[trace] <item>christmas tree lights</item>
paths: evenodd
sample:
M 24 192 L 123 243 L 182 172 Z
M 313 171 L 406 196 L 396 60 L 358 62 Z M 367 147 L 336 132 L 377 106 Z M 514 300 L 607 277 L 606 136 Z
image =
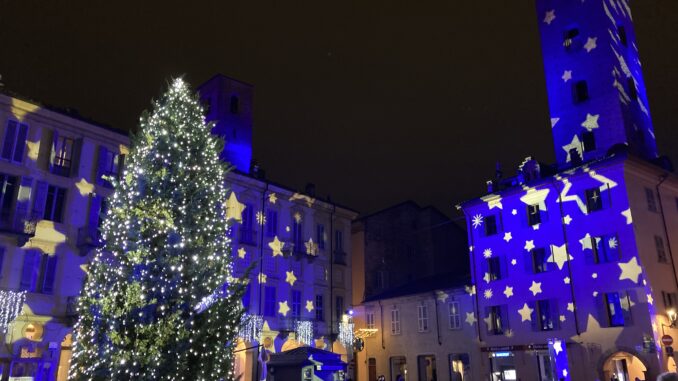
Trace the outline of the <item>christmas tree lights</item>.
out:
M 75 336 L 74 350 L 69 376 L 70 380 L 165 380 L 210 381 L 233 379 L 233 349 L 241 318 L 242 282 L 232 278 L 232 263 L 228 229 L 227 190 L 224 184 L 227 166 L 219 160 L 222 143 L 210 134 L 211 126 L 204 122 L 204 111 L 196 97 L 181 79 L 177 79 L 154 105 L 152 111 L 141 116 L 139 133 L 135 138 L 120 181 L 113 180 L 115 193 L 110 198 L 102 229 L 105 246 L 97 252 L 77 307 L 79 318 L 74 330 Z

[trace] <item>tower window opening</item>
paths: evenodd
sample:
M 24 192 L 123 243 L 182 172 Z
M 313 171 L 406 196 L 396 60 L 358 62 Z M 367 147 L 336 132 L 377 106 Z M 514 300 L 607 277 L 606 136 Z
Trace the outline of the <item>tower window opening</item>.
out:
M 589 99 L 589 95 L 587 82 L 585 80 L 581 80 L 573 83 L 573 99 L 574 103 L 581 103 Z
M 235 114 L 237 114 L 239 111 L 239 99 L 237 96 L 233 95 L 230 99 L 230 113 Z
M 627 77 L 627 85 L 628 89 L 629 97 L 633 100 L 637 99 L 638 95 L 635 81 L 633 77 L 629 77 L 628 79 Z
M 583 144 L 584 152 L 591 152 L 595 150 L 596 149 L 596 145 L 595 138 L 593 131 L 585 131 L 582 135 L 582 140 Z
M 628 43 L 626 31 L 624 25 L 618 25 L 617 28 L 617 32 L 620 42 L 623 46 L 627 46 Z

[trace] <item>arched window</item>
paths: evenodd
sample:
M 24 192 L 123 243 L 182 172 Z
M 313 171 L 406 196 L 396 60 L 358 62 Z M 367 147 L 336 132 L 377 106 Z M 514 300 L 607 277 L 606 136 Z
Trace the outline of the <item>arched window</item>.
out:
M 230 112 L 233 114 L 237 114 L 239 111 L 239 99 L 237 96 L 233 95 L 230 99 Z

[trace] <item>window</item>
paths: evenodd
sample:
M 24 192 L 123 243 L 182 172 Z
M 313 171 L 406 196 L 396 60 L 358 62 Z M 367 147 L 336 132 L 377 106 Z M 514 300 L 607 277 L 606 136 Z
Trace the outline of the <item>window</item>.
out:
M 607 312 L 609 325 L 613 327 L 618 327 L 628 325 L 630 318 L 630 302 L 627 293 L 623 292 L 612 292 L 605 294 L 605 301 Z
M 546 250 L 543 248 L 536 248 L 531 251 L 532 262 L 533 266 L 533 273 L 541 273 L 549 271 L 551 269 L 549 265 L 550 262 L 548 260 L 551 256 L 546 254 Z
M 436 357 L 433 355 L 418 355 L 417 358 L 418 380 L 423 381 L 437 381 Z
M 496 257 L 492 257 L 487 259 L 489 279 L 491 281 L 502 279 L 501 272 L 500 258 Z
M 674 292 L 673 293 L 669 292 L 666 292 L 662 291 L 662 294 L 664 305 L 666 309 L 670 309 L 678 307 L 678 294 Z
M 390 357 L 390 368 L 391 376 L 390 381 L 401 381 L 407 379 L 409 379 L 407 375 L 408 373 L 407 366 L 406 357 L 402 356 Z
M 343 296 L 337 296 L 335 300 L 335 304 L 336 310 L 335 309 L 337 321 L 341 321 L 342 316 L 344 313 L 344 301 Z
M 655 246 L 656 248 L 658 261 L 662 263 L 667 263 L 667 257 L 664 245 L 664 241 L 662 237 L 660 236 L 655 235 L 654 239 L 655 241 Z
M 272 286 L 265 286 L 264 291 L 264 316 L 275 316 L 276 314 L 275 308 L 276 300 L 276 288 Z
M 239 98 L 236 96 L 234 95 L 230 97 L 230 105 L 229 110 L 230 108 L 230 113 L 235 114 L 237 114 L 239 111 Z
M 20 284 L 20 289 L 25 291 L 50 294 L 53 292 L 56 271 L 57 257 L 56 255 L 43 254 L 34 250 L 28 250 L 24 252 L 24 258 Z
M 11 216 L 12 210 L 12 204 L 16 197 L 17 181 L 16 177 L 4 174 L 0 174 L 0 186 L 2 187 L 0 190 L 0 222 L 5 223 L 10 223 Z
M 486 309 L 488 318 L 486 321 L 489 334 L 494 335 L 499 335 L 503 334 L 506 328 L 503 313 L 503 308 L 500 306 L 491 306 Z
M 594 257 L 595 264 L 615 262 L 619 260 L 621 256 L 619 248 L 619 241 L 616 234 L 597 237 L 591 237 L 591 245 Z
M 28 127 L 26 124 L 22 124 L 12 120 L 8 120 L 1 156 L 2 158 L 16 162 L 21 163 L 23 159 L 24 150 L 25 150 Z
M 602 210 L 602 200 L 600 190 L 599 188 L 590 188 L 585 191 L 587 209 L 589 213 L 595 211 Z
M 579 33 L 579 29 L 575 27 L 573 27 L 569 29 L 564 33 L 564 38 L 563 45 L 567 50 L 571 50 L 578 44 L 576 44 L 578 39 Z
M 400 318 L 399 311 L 398 309 L 394 307 L 391 311 L 391 333 L 392 335 L 396 335 L 401 333 Z
M 292 230 L 292 234 L 294 249 L 295 252 L 299 253 L 303 253 L 304 251 L 303 228 L 301 219 L 294 219 Z
M 70 174 L 73 156 L 74 143 L 73 139 L 63 136 L 59 136 L 55 130 L 50 163 L 51 163 L 50 171 L 55 174 L 63 176 L 70 176 Z
M 337 252 L 343 252 L 343 232 L 340 230 L 336 230 L 335 233 L 335 247 Z
M 250 203 L 246 203 L 244 209 L 242 213 L 242 222 L 240 226 L 240 242 L 243 243 L 253 245 L 255 244 L 255 237 L 256 235 L 254 229 L 254 216 L 253 205 Z
M 323 297 L 323 295 L 320 294 L 315 296 L 315 316 L 316 320 L 320 321 L 324 321 Z
M 590 152 L 595 151 L 596 147 L 595 137 L 593 131 L 584 131 L 582 135 L 582 139 L 583 147 L 584 152 Z
M 99 158 L 97 178 L 97 183 L 111 188 L 112 185 L 108 178 L 119 178 L 124 160 L 124 155 L 120 155 L 104 146 L 99 146 Z
M 55 186 L 49 185 L 47 191 L 47 195 L 44 210 L 43 219 L 52 221 L 61 223 L 63 219 L 63 212 L 65 200 L 66 193 L 66 189 L 57 187 Z
M 466 353 L 461 353 L 457 354 L 449 354 L 449 364 L 451 376 L 450 379 L 452 381 L 461 381 L 470 380 L 470 356 Z
M 451 301 L 453 302 L 448 303 L 449 326 L 450 329 L 456 330 L 461 329 L 461 315 L 460 311 L 459 302 L 455 301 Z
M 491 236 L 496 234 L 497 232 L 497 225 L 496 216 L 492 215 L 485 217 L 485 235 L 487 236 Z
M 572 88 L 573 94 L 573 101 L 575 104 L 584 102 L 589 99 L 589 94 L 587 82 L 584 80 L 579 80 L 574 83 Z
M 626 31 L 624 26 L 622 25 L 618 25 L 617 28 L 617 34 L 619 38 L 620 42 L 623 46 L 627 46 L 628 43 Z
M 648 210 L 652 212 L 656 212 L 658 211 L 656 202 L 655 198 L 655 194 L 653 190 L 649 188 L 645 188 L 646 199 L 647 203 Z
M 428 331 L 428 309 L 426 305 L 422 303 L 422 304 L 418 305 L 418 328 L 419 332 L 424 332 Z
M 316 229 L 316 241 L 319 249 L 324 249 L 325 247 L 325 229 L 323 224 L 317 224 Z
M 527 206 L 528 218 L 528 225 L 533 226 L 541 223 L 541 218 L 539 205 L 537 204 L 533 204 L 535 205 L 529 205 Z
M 292 290 L 291 295 L 291 315 L 292 317 L 297 318 L 301 315 L 301 291 L 297 290 Z
M 636 85 L 635 81 L 633 77 L 629 77 L 628 79 L 627 77 L 627 84 L 629 96 L 632 100 L 636 100 L 638 96 Z
M 367 312 L 366 315 L 366 328 L 369 329 L 373 329 L 375 328 L 374 313 L 372 312 Z
M 268 237 L 273 237 L 277 235 L 277 211 L 275 210 L 269 210 L 271 209 L 267 210 L 266 225 L 266 233 Z
M 555 304 L 548 300 L 539 300 L 536 304 L 537 309 L 538 323 L 538 329 L 542 331 L 550 331 L 555 329 L 555 315 L 554 307 L 555 309 Z

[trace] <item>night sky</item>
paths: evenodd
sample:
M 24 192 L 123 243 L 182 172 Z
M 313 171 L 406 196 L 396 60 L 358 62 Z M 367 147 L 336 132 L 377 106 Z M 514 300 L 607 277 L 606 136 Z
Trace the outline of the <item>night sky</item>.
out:
M 120 2 L 0 0 L 0 74 L 7 89 L 48 104 L 78 109 L 82 115 L 120 129 L 135 129 L 139 115 L 172 77 L 182 75 L 195 86 L 219 72 L 255 85 L 254 155 L 271 180 L 302 190 L 306 182 L 315 182 L 319 196 L 331 195 L 333 200 L 367 214 L 406 199 L 437 207 L 452 216 L 454 203 L 481 195 L 498 159 L 509 176 L 525 156 L 530 155 L 546 163 L 554 160 L 535 9 L 532 0 L 459 1 L 455 0 L 417 2 L 398 0 L 285 1 L 240 1 L 188 2 L 190 8 L 173 6 L 166 2 L 139 1 L 123 7 Z M 678 130 L 674 121 L 678 111 L 678 0 L 634 0 L 632 4 L 640 51 L 659 150 L 678 164 Z

